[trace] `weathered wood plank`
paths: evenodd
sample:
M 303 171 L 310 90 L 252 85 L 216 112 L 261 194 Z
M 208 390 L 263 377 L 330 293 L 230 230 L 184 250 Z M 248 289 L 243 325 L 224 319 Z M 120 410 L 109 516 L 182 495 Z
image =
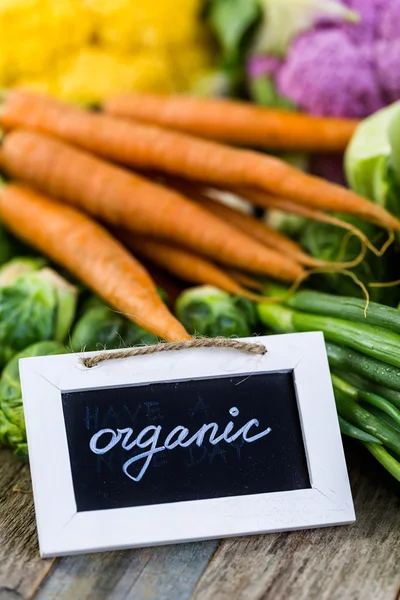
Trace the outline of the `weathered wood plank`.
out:
M 254 600 L 258 599 L 291 600 L 395 600 L 400 587 L 400 511 L 399 488 L 365 452 L 352 447 L 347 449 L 347 455 L 358 522 L 352 526 L 242 538 L 222 542 L 214 558 L 200 580 L 191 600 Z
M 187 600 L 221 600 L 231 596 L 233 600 L 280 599 L 338 600 L 344 598 L 371 600 L 395 600 L 400 584 L 400 514 L 399 487 L 364 453 L 352 449 L 348 455 L 358 520 L 355 526 L 230 540 L 223 542 L 206 570 L 207 565 L 217 549 L 217 542 L 210 542 L 64 558 L 58 561 L 48 575 L 52 562 L 39 559 L 28 468 L 21 465 L 7 450 L 0 451 L 0 600 L 16 600 L 34 596 L 35 600 L 52 600 L 58 598 L 78 598 L 84 600 L 145 600 Z
M 41 560 L 38 551 L 36 528 L 30 479 L 29 468 L 14 457 L 10 450 L 0 449 L 0 600 L 13 600 L 17 598 L 29 598 L 34 592 L 51 567 L 53 562 L 48 560 Z
M 172 600 L 187 600 L 191 595 L 198 580 L 218 546 L 218 542 L 213 541 L 196 544 L 186 544 L 120 552 L 114 552 L 63 558 L 58 560 L 49 576 L 44 582 L 35 596 L 35 600 L 53 600 L 61 598 L 71 598 L 82 600 Z

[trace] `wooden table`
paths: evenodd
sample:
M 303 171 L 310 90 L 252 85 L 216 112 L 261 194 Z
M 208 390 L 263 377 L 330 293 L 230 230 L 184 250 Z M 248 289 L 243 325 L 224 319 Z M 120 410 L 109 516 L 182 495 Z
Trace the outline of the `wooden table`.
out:
M 28 467 L 23 465 L 7 450 L 0 450 L 0 600 L 34 599 L 39 600 L 257 600 L 265 599 L 282 600 L 400 600 L 400 486 L 389 477 L 366 452 L 353 445 L 346 444 L 346 451 L 357 515 L 357 523 L 352 526 L 215 541 L 129 551 L 114 552 L 49 560 L 39 559 L 32 497 Z

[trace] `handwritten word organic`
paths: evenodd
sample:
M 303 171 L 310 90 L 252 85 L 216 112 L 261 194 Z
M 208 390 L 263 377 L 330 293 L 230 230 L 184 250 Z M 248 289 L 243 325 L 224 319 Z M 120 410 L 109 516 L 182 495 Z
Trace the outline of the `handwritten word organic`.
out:
M 167 434 L 163 443 L 159 443 L 163 433 L 163 427 L 159 425 L 151 425 L 144 428 L 134 438 L 134 432 L 132 428 L 115 429 L 103 428 L 93 435 L 90 441 L 90 450 L 97 455 L 104 455 L 121 443 L 123 450 L 129 452 L 136 448 L 144 451 L 128 458 L 121 468 L 127 477 L 136 482 L 140 482 L 148 469 L 154 456 L 159 453 L 171 451 L 179 447 L 189 449 L 195 445 L 200 447 L 207 442 L 213 446 L 221 443 L 232 444 L 241 437 L 244 444 L 251 444 L 267 436 L 271 431 L 270 427 L 258 432 L 255 430 L 261 426 L 258 419 L 253 418 L 234 433 L 235 423 L 231 420 L 220 434 L 220 429 L 218 424 L 214 422 L 202 425 L 197 432 L 190 436 L 190 430 L 182 425 L 178 425 Z M 237 418 L 240 412 L 237 407 L 232 407 L 229 411 L 231 417 Z M 132 465 L 136 466 L 140 461 L 144 461 L 139 471 L 135 474 L 131 473 Z

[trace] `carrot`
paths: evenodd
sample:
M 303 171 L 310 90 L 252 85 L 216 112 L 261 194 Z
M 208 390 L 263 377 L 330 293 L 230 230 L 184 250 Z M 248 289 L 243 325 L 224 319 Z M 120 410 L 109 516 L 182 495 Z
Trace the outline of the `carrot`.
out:
M 160 288 L 167 294 L 167 304 L 170 303 L 174 304 L 179 295 L 185 290 L 187 286 L 185 282 L 171 276 L 159 267 L 157 267 L 150 261 L 144 259 L 140 261 L 149 273 L 156 284 Z
M 4 225 L 17 236 L 68 270 L 113 307 L 144 328 L 166 340 L 179 341 L 190 339 L 189 334 L 168 310 L 158 295 L 154 283 L 145 269 L 102 227 L 85 215 L 73 208 L 57 203 L 18 184 L 4 186 L 0 193 L 0 215 Z
M 377 256 L 382 256 L 391 242 L 391 237 L 380 251 L 375 247 L 361 230 L 353 225 L 341 219 L 314 209 L 297 204 L 288 200 L 249 188 L 239 188 L 232 191 L 244 199 L 261 208 L 270 208 L 309 219 L 332 225 L 346 230 L 359 238 L 362 243 Z
M 343 152 L 348 144 L 359 122 L 357 120 L 316 117 L 289 111 L 275 110 L 240 101 L 221 99 L 198 98 L 187 96 L 162 96 L 146 94 L 129 94 L 112 97 L 105 102 L 103 107 L 106 112 L 114 116 L 137 120 L 202 137 L 230 143 L 277 150 L 296 150 L 316 152 Z
M 232 294 L 243 296 L 255 301 L 259 301 L 261 296 L 253 294 L 241 286 L 221 269 L 209 261 L 193 253 L 187 251 L 179 247 L 157 240 L 152 240 L 144 237 L 134 236 L 125 232 L 121 232 L 117 235 L 123 242 L 127 246 L 132 249 L 134 253 L 149 259 L 157 265 L 162 267 L 173 275 L 187 282 L 198 284 L 207 284 L 212 285 Z
M 198 202 L 205 208 L 226 222 L 232 225 L 268 247 L 274 248 L 283 254 L 290 257 L 297 262 L 306 266 L 320 266 L 320 262 L 307 254 L 302 250 L 301 246 L 289 238 L 250 215 L 235 209 L 207 196 L 207 192 L 199 187 L 187 182 L 179 182 L 176 180 L 167 181 L 167 183 L 171 183 L 178 189 L 188 197 Z
M 60 137 L 74 144 L 114 161 L 134 168 L 156 170 L 190 179 L 229 187 L 236 186 L 254 187 L 303 205 L 325 211 L 329 210 L 351 214 L 389 229 L 400 231 L 400 221 L 380 206 L 340 186 L 302 172 L 279 159 L 252 151 L 232 148 L 225 145 L 148 125 L 120 120 L 106 115 L 91 113 L 65 105 L 58 101 L 14 90 L 4 94 L 0 123 L 7 130 L 15 128 L 29 128 Z
M 34 132 L 14 131 L 5 136 L 0 152 L 0 163 L 6 171 L 17 179 L 21 179 L 48 194 L 80 208 L 111 225 L 127 228 L 138 233 L 169 239 L 232 266 L 261 272 L 283 280 L 293 281 L 303 273 L 302 267 L 294 261 L 258 243 L 176 192 L 156 184 L 55 139 Z

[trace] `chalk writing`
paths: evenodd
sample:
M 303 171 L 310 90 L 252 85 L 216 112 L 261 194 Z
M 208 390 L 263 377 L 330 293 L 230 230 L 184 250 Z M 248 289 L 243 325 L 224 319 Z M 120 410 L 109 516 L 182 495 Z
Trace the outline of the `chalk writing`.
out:
M 150 425 L 144 428 L 134 438 L 134 432 L 132 428 L 115 429 L 105 428 L 100 430 L 92 436 L 89 446 L 91 451 L 97 455 L 105 455 L 121 442 L 121 447 L 128 452 L 132 451 L 135 447 L 141 450 L 145 450 L 128 459 L 122 466 L 123 471 L 127 477 L 136 482 L 140 482 L 145 474 L 152 461 L 154 456 L 161 452 L 174 450 L 178 447 L 191 449 L 192 446 L 203 447 L 206 441 L 215 448 L 209 456 L 211 461 L 214 457 L 219 456 L 225 460 L 223 447 L 215 447 L 222 442 L 230 445 L 239 440 L 241 445 L 246 443 L 251 444 L 267 436 L 271 431 L 270 427 L 252 435 L 250 431 L 260 427 L 259 419 L 253 418 L 234 433 L 235 425 L 233 421 L 229 421 L 222 433 L 219 434 L 219 425 L 214 422 L 202 425 L 197 432 L 190 436 L 190 430 L 182 425 L 178 425 L 167 434 L 163 445 L 158 445 L 163 432 L 161 425 Z M 240 411 L 236 406 L 229 409 L 230 415 L 234 418 L 239 417 Z M 136 466 L 142 460 L 144 461 L 139 471 L 136 475 L 131 472 L 132 465 Z M 194 455 L 190 455 L 191 461 Z

